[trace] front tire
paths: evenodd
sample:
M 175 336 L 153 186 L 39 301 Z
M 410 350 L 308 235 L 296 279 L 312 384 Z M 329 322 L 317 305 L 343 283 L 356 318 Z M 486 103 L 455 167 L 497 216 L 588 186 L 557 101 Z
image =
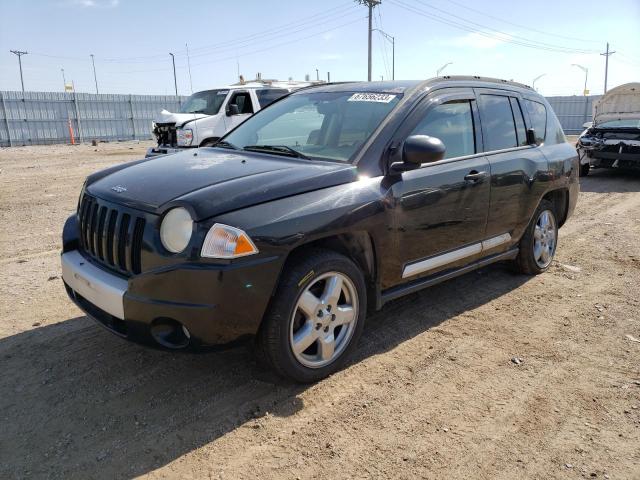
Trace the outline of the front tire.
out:
M 361 271 L 350 259 L 333 251 L 320 249 L 310 249 L 299 253 L 289 260 L 276 294 L 263 321 L 257 340 L 262 358 L 280 375 L 300 383 L 308 383 L 320 380 L 340 369 L 355 348 L 364 326 L 367 302 L 365 282 Z
M 552 262 L 557 248 L 558 226 L 554 207 L 553 203 L 547 200 L 542 200 L 533 216 L 532 220 L 524 234 L 520 242 L 518 256 L 515 261 L 516 268 L 519 272 L 527 274 L 539 274 L 544 272 L 548 269 Z
M 579 176 L 581 177 L 587 177 L 590 171 L 590 164 L 588 163 L 586 164 L 581 164 L 580 167 Z

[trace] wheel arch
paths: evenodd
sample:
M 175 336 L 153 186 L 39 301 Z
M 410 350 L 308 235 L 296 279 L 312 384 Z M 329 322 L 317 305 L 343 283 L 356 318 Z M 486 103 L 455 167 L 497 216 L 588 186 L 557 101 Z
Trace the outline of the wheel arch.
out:
M 559 228 L 565 223 L 567 218 L 569 209 L 569 190 L 565 187 L 560 187 L 562 188 L 555 189 L 548 192 L 543 196 L 541 200 L 549 200 L 554 206 Z

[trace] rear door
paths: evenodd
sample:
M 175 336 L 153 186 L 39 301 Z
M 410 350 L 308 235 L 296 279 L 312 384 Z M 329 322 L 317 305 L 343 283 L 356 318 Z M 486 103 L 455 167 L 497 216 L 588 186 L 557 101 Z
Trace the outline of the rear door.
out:
M 424 164 L 418 169 L 402 173 L 401 179 L 390 188 L 394 199 L 394 223 L 398 253 L 395 268 L 398 281 L 408 281 L 443 270 L 466 264 L 478 258 L 485 232 L 490 195 L 490 171 L 488 162 L 482 152 L 480 135 L 475 126 L 478 122 L 474 94 L 471 89 L 445 89 L 440 92 L 436 91 L 421 103 L 401 128 L 397 140 L 399 146 L 409 135 L 425 135 L 440 138 L 447 148 L 444 160 L 428 164 Z
M 527 144 L 526 135 L 528 116 L 524 112 L 521 97 L 516 92 L 505 90 L 479 88 L 475 90 L 477 96 L 485 153 L 491 167 L 491 197 L 486 234 L 487 238 L 499 238 L 503 240 L 490 253 L 495 253 L 507 249 L 520 238 L 529 221 L 531 214 L 543 192 L 545 179 L 539 177 L 548 171 L 546 159 L 537 146 Z

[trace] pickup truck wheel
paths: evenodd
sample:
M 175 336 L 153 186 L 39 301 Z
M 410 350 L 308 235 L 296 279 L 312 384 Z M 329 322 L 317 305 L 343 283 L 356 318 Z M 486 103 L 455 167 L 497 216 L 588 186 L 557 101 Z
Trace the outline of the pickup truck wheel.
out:
M 558 229 L 554 206 L 549 200 L 542 200 L 535 213 L 532 220 L 527 229 L 520 242 L 520 250 L 515 262 L 517 268 L 520 272 L 528 274 L 537 274 L 545 272 L 551 264 L 557 247 Z
M 590 164 L 588 163 L 586 164 L 584 164 L 580 165 L 579 176 L 582 177 L 588 176 L 588 175 L 590 171 Z
M 296 256 L 285 270 L 280 284 L 258 335 L 259 349 L 264 360 L 280 375 L 296 381 L 305 383 L 317 381 L 338 370 L 354 349 L 363 329 L 366 313 L 366 289 L 362 272 L 350 259 L 333 251 L 313 249 Z

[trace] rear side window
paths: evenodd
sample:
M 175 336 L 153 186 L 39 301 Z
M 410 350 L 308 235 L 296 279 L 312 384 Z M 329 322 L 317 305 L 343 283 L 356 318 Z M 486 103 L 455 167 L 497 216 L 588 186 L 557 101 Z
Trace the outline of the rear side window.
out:
M 411 133 L 411 135 L 426 135 L 438 138 L 443 142 L 446 148 L 445 158 L 451 158 L 475 154 L 475 144 L 474 127 L 470 101 L 457 101 L 438 105 L 429 110 L 427 114 Z
M 535 132 L 536 142 L 539 144 L 544 142 L 546 137 L 547 117 L 546 107 L 541 103 L 532 100 L 524 99 L 524 105 L 527 110 Z
M 260 90 L 256 90 L 256 92 L 260 106 L 263 108 L 272 103 L 283 96 L 289 93 L 286 89 L 262 89 Z
M 511 106 L 515 122 L 517 135 L 518 145 L 523 146 L 527 145 L 526 133 L 526 129 L 521 108 L 520 107 L 518 99 L 510 97 Z
M 511 107 L 509 97 L 505 96 L 484 94 L 479 96 L 479 108 L 482 121 L 485 150 L 490 151 L 511 148 L 518 146 L 518 140 L 514 122 L 514 118 Z

